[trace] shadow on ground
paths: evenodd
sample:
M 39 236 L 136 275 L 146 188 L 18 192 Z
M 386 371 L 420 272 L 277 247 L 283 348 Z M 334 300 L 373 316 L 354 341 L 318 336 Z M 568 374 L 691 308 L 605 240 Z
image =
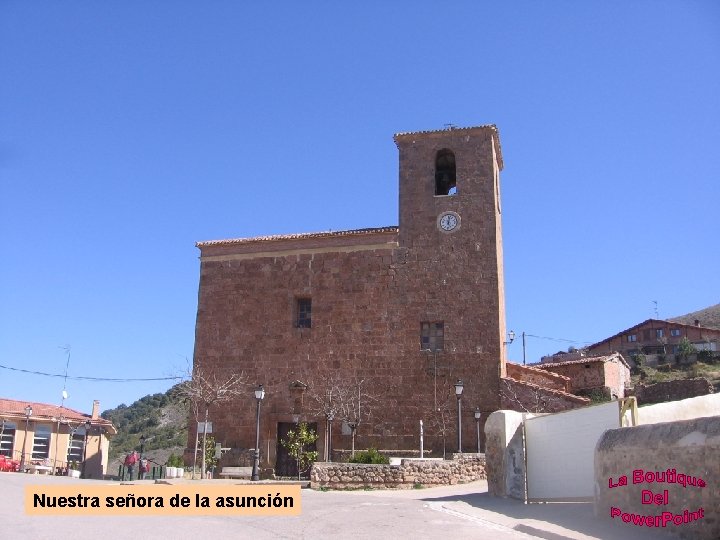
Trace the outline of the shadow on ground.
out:
M 600 539 L 621 538 L 629 540 L 638 540 L 654 538 L 671 539 L 675 536 L 668 533 L 659 533 L 657 529 L 641 527 L 621 522 L 616 523 L 605 517 L 595 517 L 593 502 L 532 503 L 526 504 L 518 500 L 492 497 L 486 492 L 482 493 L 436 497 L 426 497 L 421 500 L 430 503 L 441 503 L 444 509 L 465 514 L 474 518 L 492 522 L 529 535 L 550 540 L 567 540 L 587 537 Z

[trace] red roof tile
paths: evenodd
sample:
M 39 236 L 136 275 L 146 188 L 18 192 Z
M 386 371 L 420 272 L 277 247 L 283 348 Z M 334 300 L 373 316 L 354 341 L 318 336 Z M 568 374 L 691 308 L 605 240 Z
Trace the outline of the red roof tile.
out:
M 16 400 L 0 398 L 0 416 L 10 417 L 25 418 L 25 406 L 32 406 L 32 414 L 29 420 L 51 420 L 55 421 L 62 417 L 65 419 L 84 423 L 89 419 L 92 425 L 104 426 L 111 428 L 113 433 L 117 432 L 111 422 L 103 418 L 91 419 L 91 415 L 65 407 L 42 403 Z
M 353 230 L 301 233 L 244 238 L 228 239 L 197 242 L 195 247 L 201 247 L 226 244 L 241 244 L 259 242 L 269 242 L 281 240 L 287 240 L 313 238 L 335 237 L 357 235 L 368 235 L 380 233 L 398 233 L 399 229 L 397 226 L 387 226 L 385 227 L 357 229 Z

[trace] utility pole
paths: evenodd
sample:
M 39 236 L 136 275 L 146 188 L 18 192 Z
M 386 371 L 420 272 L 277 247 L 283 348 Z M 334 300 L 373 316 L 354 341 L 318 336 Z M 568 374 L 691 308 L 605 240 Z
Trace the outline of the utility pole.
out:
M 522 335 L 523 357 L 523 365 L 526 365 L 526 334 L 523 330 Z

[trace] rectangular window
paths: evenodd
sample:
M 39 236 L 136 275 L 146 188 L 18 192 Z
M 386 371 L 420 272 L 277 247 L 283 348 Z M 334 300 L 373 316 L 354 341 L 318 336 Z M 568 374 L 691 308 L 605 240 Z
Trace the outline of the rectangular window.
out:
M 81 462 L 83 459 L 83 450 L 85 439 L 85 427 L 79 427 L 76 431 L 72 432 L 69 437 L 67 458 L 67 462 Z
M 12 452 L 16 429 L 16 424 L 9 422 L 2 421 L 0 425 L 0 454 L 10 458 L 12 458 Z
M 671 329 L 670 331 L 670 335 L 673 337 L 679 337 L 681 334 L 680 329 Z
M 433 352 L 444 350 L 444 321 L 439 321 L 437 322 L 421 322 L 421 350 L 429 350 Z
M 627 336 L 627 341 L 630 342 L 636 342 L 637 340 L 637 336 L 636 334 L 632 334 Z
M 311 328 L 311 315 L 312 307 L 310 298 L 298 298 L 296 304 L 296 328 Z
M 49 457 L 50 442 L 51 434 L 51 427 L 48 425 L 35 425 L 32 455 L 32 459 L 44 459 Z
M 662 329 L 656 329 L 656 337 L 658 338 L 662 338 L 664 335 L 664 330 Z

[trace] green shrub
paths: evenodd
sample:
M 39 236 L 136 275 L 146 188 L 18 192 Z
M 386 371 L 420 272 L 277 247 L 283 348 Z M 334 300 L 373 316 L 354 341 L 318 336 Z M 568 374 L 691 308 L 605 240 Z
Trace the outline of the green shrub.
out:
M 184 462 L 182 456 L 173 454 L 171 454 L 168 458 L 166 465 L 166 466 L 171 467 L 180 467 L 180 468 L 184 467 Z
M 350 463 L 374 464 L 389 464 L 389 458 L 381 454 L 374 448 L 370 448 L 369 450 L 357 452 L 353 458 L 352 456 L 349 460 Z

